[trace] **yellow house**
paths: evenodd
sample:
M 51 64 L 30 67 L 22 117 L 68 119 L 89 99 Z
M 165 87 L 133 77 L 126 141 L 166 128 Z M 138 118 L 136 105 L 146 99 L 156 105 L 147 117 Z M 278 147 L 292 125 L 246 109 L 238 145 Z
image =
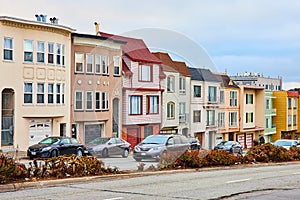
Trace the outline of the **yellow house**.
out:
M 56 18 L 51 18 L 51 22 L 47 22 L 46 16 L 40 15 L 36 15 L 36 20 L 28 20 L 4 16 L 0 16 L 0 70 L 1 68 L 0 79 L 1 102 L 0 104 L 1 114 L 0 127 L 2 128 L 0 139 L 0 148 L 1 150 L 18 148 L 23 151 L 30 145 L 35 143 L 47 136 L 56 135 L 71 135 L 70 114 L 70 102 L 69 95 L 70 87 L 70 62 L 71 32 L 75 30 L 68 27 L 57 24 Z
M 273 101 L 273 105 L 275 109 L 276 108 L 278 114 L 274 117 L 274 121 L 273 121 L 276 125 L 276 133 L 273 137 L 273 142 L 277 140 L 278 139 L 297 139 L 300 137 L 298 125 L 299 121 L 297 118 L 299 118 L 298 108 L 299 106 L 299 93 L 295 91 L 274 91 L 272 95 L 276 97 Z M 298 134 L 297 132 L 298 129 Z

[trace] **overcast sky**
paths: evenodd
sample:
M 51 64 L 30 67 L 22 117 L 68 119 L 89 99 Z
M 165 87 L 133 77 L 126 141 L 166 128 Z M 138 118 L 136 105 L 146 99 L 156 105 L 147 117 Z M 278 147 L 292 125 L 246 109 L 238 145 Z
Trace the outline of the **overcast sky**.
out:
M 219 72 L 227 71 L 229 75 L 234 75 L 240 72 L 256 72 L 261 73 L 266 77 L 275 77 L 282 76 L 286 89 L 300 85 L 295 83 L 287 84 L 287 82 L 300 82 L 300 0 L 194 0 L 188 1 L 162 0 L 105 0 L 87 0 L 83 1 L 73 0 L 18 0 L 0 0 L 0 15 L 4 15 L 21 18 L 35 20 L 34 14 L 45 14 L 49 17 L 59 17 L 59 24 L 68 26 L 75 29 L 80 33 L 89 33 L 94 34 L 94 21 L 100 22 L 100 30 L 114 34 L 128 35 L 142 38 L 152 50 L 165 51 L 173 54 L 176 59 L 181 59 L 195 66 L 203 65 Z M 210 56 L 212 63 L 206 61 L 204 54 Z

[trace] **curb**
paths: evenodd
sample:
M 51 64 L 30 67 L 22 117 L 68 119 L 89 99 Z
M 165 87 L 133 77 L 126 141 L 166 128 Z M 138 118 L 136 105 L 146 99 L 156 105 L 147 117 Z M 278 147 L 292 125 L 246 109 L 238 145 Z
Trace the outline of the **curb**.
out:
M 118 174 L 105 175 L 99 176 L 77 177 L 72 178 L 56 179 L 36 181 L 24 182 L 16 183 L 12 183 L 0 185 L 0 193 L 11 192 L 25 189 L 42 188 L 68 184 L 85 183 L 96 181 L 114 179 L 120 179 L 138 177 L 146 176 L 150 176 L 164 174 L 171 174 L 191 172 L 202 172 L 216 170 L 227 170 L 239 168 L 261 167 L 266 166 L 276 166 L 280 165 L 299 164 L 300 161 L 292 161 L 294 162 L 276 163 L 255 163 L 244 165 L 223 166 L 219 167 L 211 167 L 191 169 L 176 169 L 172 170 L 152 171 L 144 171 L 140 172 L 128 171 L 123 171 L 130 173 Z

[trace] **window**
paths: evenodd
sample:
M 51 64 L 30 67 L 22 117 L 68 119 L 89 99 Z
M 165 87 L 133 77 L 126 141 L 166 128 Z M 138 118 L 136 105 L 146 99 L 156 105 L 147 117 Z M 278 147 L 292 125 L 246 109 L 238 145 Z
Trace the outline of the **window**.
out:
M 237 91 L 230 91 L 230 106 L 233 106 L 231 107 L 236 106 L 237 106 Z
M 179 80 L 179 93 L 184 94 L 186 91 L 186 82 L 185 77 L 180 77 Z
M 120 74 L 120 57 L 118 56 L 116 56 L 112 59 L 114 59 L 114 75 L 115 75 L 119 76 Z
M 61 84 L 56 84 L 56 102 L 57 104 L 61 104 Z
M 54 84 L 53 83 L 49 83 L 48 86 L 48 104 L 53 104 L 54 102 Z
M 108 60 L 107 56 L 102 56 L 102 74 L 108 74 Z
M 84 54 L 82 53 L 75 53 L 75 72 L 79 73 L 83 73 L 84 71 L 83 72 L 84 60 Z
M 144 65 L 140 65 L 139 68 L 139 81 L 151 82 L 152 80 L 152 67 L 150 66 Z
M 65 102 L 65 84 L 62 84 L 61 91 L 61 99 L 63 105 Z
M 40 104 L 46 103 L 44 101 L 45 92 L 44 87 L 44 83 L 38 83 L 37 86 L 37 103 Z
M 54 43 L 48 43 L 48 64 L 54 64 Z
M 208 89 L 208 101 L 212 102 L 216 102 L 217 99 L 216 94 L 217 88 L 214 86 L 209 86 Z
M 207 122 L 207 126 L 211 126 L 215 125 L 215 110 L 207 110 L 207 120 L 206 118 Z
M 180 102 L 179 105 L 179 120 L 181 120 L 185 121 L 185 103 L 184 102 Z
M 293 103 L 294 103 L 293 107 L 296 108 L 297 108 L 297 99 L 296 98 L 292 99 L 294 100 Z
M 65 66 L 65 45 L 62 45 L 62 65 Z
M 230 112 L 229 115 L 229 125 L 230 127 L 237 126 L 237 112 Z
M 93 59 L 94 61 L 93 56 L 92 54 L 86 54 L 86 73 L 93 73 Z
M 142 96 L 129 96 L 129 114 L 134 115 L 141 115 L 142 113 Z
M 193 113 L 193 121 L 194 123 L 199 122 L 201 122 L 201 110 L 194 110 Z
M 220 91 L 220 103 L 224 103 L 225 101 L 225 96 L 224 91 Z
M 268 98 L 266 101 L 266 109 L 269 110 L 270 108 L 270 100 Z
M 167 105 L 167 119 L 174 119 L 175 117 L 175 103 L 173 102 L 169 102 Z
M 27 62 L 33 62 L 33 41 L 31 40 L 24 40 L 24 61 Z
M 156 114 L 160 112 L 158 110 L 159 106 L 159 97 L 157 96 L 147 96 L 147 100 L 146 104 L 147 108 L 147 114 Z
M 201 97 L 201 86 L 194 85 L 194 97 Z
M 250 113 L 246 113 L 246 123 L 253 123 L 254 118 L 252 117 L 254 117 L 254 113 L 252 112 Z
M 144 138 L 146 138 L 148 136 L 153 135 L 153 126 L 144 126 Z
M 37 44 L 37 62 L 42 63 L 46 62 L 45 61 L 45 43 L 40 41 L 38 41 Z
M 83 110 L 83 93 L 80 91 L 76 91 L 75 94 L 75 110 Z
M 175 77 L 173 76 L 168 76 L 167 79 L 167 91 L 170 92 L 174 92 L 175 90 L 174 86 L 175 88 Z
M 218 127 L 225 127 L 225 113 L 224 112 L 220 112 L 218 115 Z
M 87 91 L 86 94 L 86 110 L 92 110 L 93 106 L 93 93 L 91 91 Z
M 270 124 L 270 119 L 268 118 L 266 118 L 266 128 L 270 128 L 271 127 Z
M 56 51 L 57 49 L 56 54 L 56 63 L 57 65 L 61 65 L 61 52 L 62 54 L 61 49 L 61 44 L 57 44 L 56 47 L 57 47 Z
M 288 108 L 291 109 L 292 107 L 292 99 L 290 98 L 288 98 Z
M 33 102 L 33 90 L 32 83 L 24 83 L 24 103 L 27 104 L 32 104 Z
M 4 50 L 3 59 L 6 60 L 12 61 L 13 59 L 13 40 L 14 39 L 5 37 L 4 40 Z
M 253 94 L 246 94 L 246 104 L 253 104 Z
M 296 126 L 297 124 L 297 115 L 293 115 L 293 125 Z
M 95 92 L 95 110 L 100 110 L 101 106 L 100 108 L 100 99 L 101 93 L 99 92 Z
M 108 110 L 108 93 L 106 92 L 102 92 L 102 110 Z
M 100 74 L 101 72 L 101 56 L 99 55 L 95 55 L 95 72 L 96 74 Z
M 288 115 L 288 126 L 291 126 L 292 124 L 292 116 L 290 115 Z

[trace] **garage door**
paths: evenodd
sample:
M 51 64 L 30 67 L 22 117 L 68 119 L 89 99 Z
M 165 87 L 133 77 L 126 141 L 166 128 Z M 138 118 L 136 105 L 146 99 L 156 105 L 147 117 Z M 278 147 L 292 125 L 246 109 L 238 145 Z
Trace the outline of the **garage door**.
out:
M 52 125 L 51 120 L 46 120 L 44 121 L 34 121 L 30 122 L 29 127 L 29 146 L 30 146 L 37 143 L 46 137 L 52 136 Z
M 139 129 L 137 128 L 128 128 L 127 131 L 127 140 L 131 145 L 132 149 L 133 148 L 140 142 Z
M 85 124 L 84 130 L 85 132 L 85 144 L 89 143 L 89 142 L 98 137 L 104 136 L 103 132 L 104 124 Z

